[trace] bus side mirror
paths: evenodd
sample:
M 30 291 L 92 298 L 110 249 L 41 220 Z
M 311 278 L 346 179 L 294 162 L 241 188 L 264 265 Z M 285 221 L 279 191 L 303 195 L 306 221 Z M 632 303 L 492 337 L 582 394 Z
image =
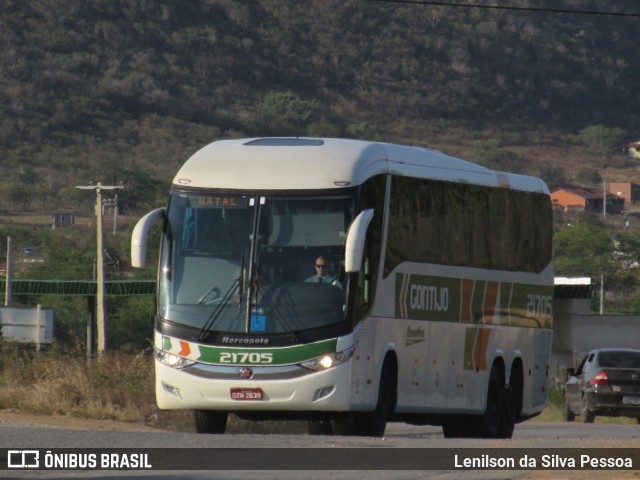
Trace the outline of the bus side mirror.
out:
M 131 263 L 134 268 L 144 268 L 146 263 L 147 240 L 149 230 L 156 222 L 165 216 L 165 208 L 159 208 L 148 213 L 138 221 L 132 233 L 131 246 Z
M 367 229 L 373 217 L 374 213 L 374 209 L 365 209 L 355 219 L 350 226 L 345 243 L 345 272 L 356 272 L 360 271 L 364 251 L 364 247 Z

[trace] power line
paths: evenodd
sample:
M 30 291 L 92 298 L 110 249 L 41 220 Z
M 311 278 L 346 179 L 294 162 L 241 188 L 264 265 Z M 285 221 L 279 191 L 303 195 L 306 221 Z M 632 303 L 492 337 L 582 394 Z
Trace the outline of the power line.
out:
M 437 1 L 425 0 L 374 0 L 383 3 L 397 3 L 419 5 L 446 6 L 451 7 L 477 8 L 481 9 L 502 10 L 532 12 L 569 14 L 607 16 L 628 17 L 632 17 L 636 18 L 640 17 L 640 13 L 609 12 L 586 10 L 562 9 L 554 8 L 532 7 L 527 7 L 492 5 L 469 4 L 465 3 Z

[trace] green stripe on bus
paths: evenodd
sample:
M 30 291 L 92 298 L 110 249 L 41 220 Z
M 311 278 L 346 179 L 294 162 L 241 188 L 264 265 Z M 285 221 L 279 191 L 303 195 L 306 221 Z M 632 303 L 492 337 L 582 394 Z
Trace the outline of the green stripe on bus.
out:
M 484 318 L 483 306 L 486 286 L 486 282 L 484 281 L 476 280 L 471 304 L 472 310 L 472 323 L 482 323 Z
M 197 360 L 202 362 L 214 364 L 251 365 L 286 365 L 295 364 L 327 354 L 336 353 L 337 339 L 331 339 L 306 345 L 299 345 L 286 347 L 272 348 L 260 348 L 226 347 L 198 345 L 200 355 Z
M 465 328 L 465 336 L 464 359 L 463 368 L 466 370 L 472 370 L 474 366 L 473 359 L 473 349 L 474 349 L 477 330 L 476 328 Z

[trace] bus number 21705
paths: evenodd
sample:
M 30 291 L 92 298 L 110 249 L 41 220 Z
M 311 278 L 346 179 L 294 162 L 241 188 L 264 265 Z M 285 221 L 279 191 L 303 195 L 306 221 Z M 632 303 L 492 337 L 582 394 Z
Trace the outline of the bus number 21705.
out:
M 271 364 L 273 361 L 273 354 L 269 352 L 221 352 L 219 358 L 220 363 L 233 364 Z
M 553 313 L 553 297 L 544 295 L 533 295 L 529 294 L 531 295 L 527 295 L 527 312 L 528 316 L 532 317 L 543 318 L 550 318 Z

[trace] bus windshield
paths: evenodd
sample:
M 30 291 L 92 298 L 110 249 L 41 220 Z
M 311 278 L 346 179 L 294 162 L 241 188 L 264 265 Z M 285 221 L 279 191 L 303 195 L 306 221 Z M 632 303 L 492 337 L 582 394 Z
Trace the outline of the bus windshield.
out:
M 201 340 L 214 332 L 223 333 L 268 335 L 321 328 L 343 321 L 347 312 L 346 295 L 347 284 L 343 271 L 343 245 L 348 227 L 353 217 L 353 196 L 344 194 L 329 196 L 258 196 L 227 194 L 174 192 L 171 197 L 163 237 L 159 286 L 159 315 L 166 320 L 201 330 Z

